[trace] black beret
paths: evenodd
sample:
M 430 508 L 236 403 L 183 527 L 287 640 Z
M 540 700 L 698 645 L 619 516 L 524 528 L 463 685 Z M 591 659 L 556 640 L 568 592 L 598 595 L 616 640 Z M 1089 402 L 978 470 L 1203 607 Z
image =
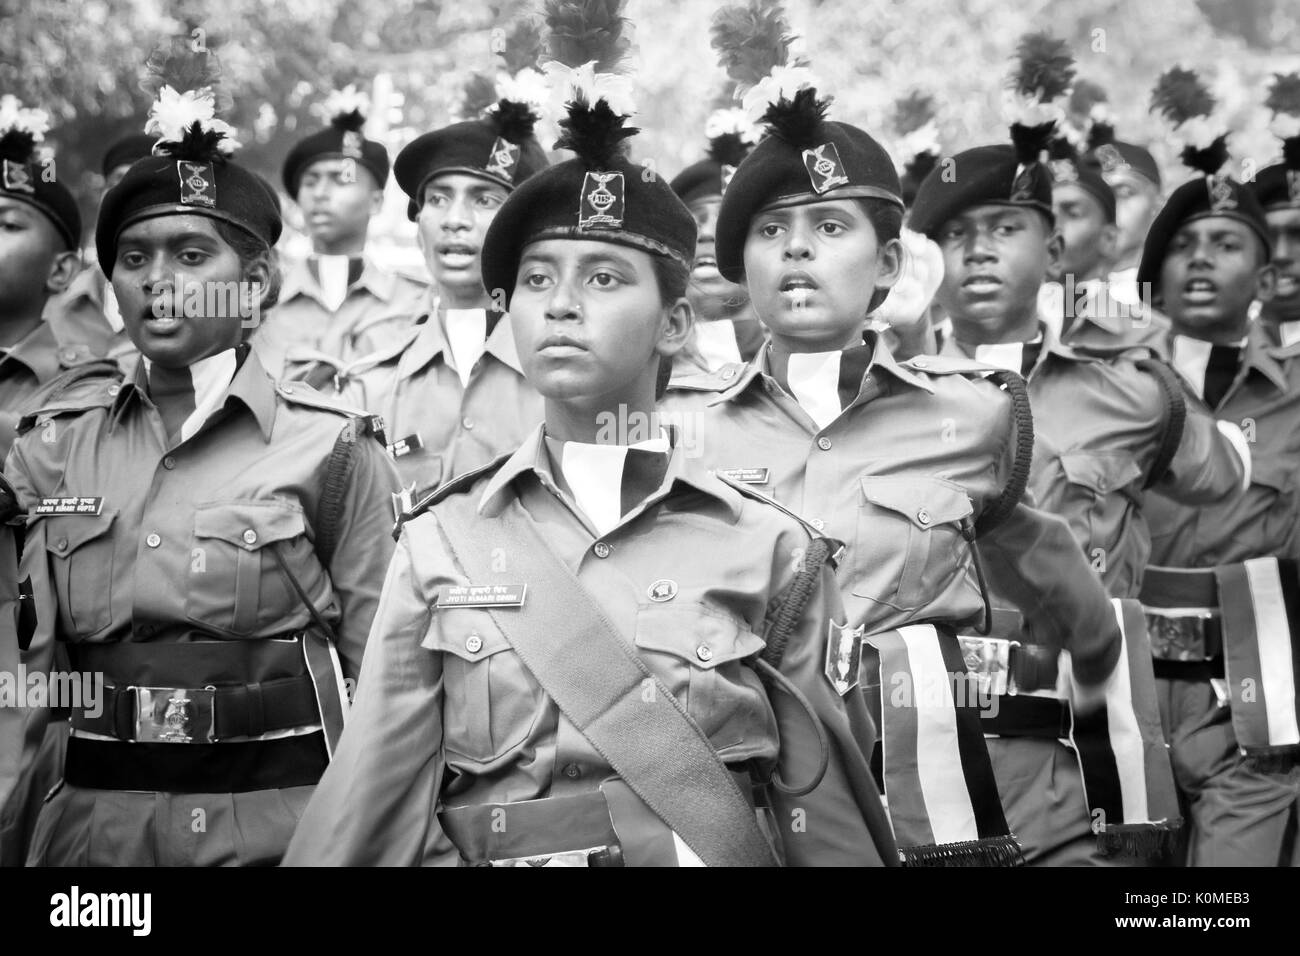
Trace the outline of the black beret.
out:
M 1049 160 L 1054 185 L 1071 184 L 1076 185 L 1094 197 L 1101 206 L 1107 222 L 1113 224 L 1116 219 L 1116 198 L 1113 190 L 1107 183 L 1103 177 L 1100 163 L 1093 159 L 1086 157 L 1081 159 L 1065 158 Z
M 516 137 L 519 143 L 503 136 L 500 124 L 488 118 L 462 121 L 420 136 L 401 150 L 394 163 L 394 174 L 401 188 L 408 196 L 408 218 L 414 221 L 419 214 L 422 187 L 433 177 L 442 173 L 463 173 L 476 176 L 511 190 L 547 166 L 548 160 L 542 147 L 532 135 Z
M 301 176 L 308 166 L 319 160 L 345 158 L 354 160 L 371 173 L 378 188 L 382 189 L 386 184 L 390 166 L 387 150 L 382 144 L 365 138 L 360 131 L 361 120 L 358 114 L 348 114 L 356 119 L 350 125 L 332 125 L 297 142 L 288 154 L 282 169 L 282 180 L 290 196 L 296 199 Z M 346 117 L 339 123 L 348 123 Z
M 71 193 L 55 176 L 55 165 L 30 159 L 26 162 L 5 158 L 0 160 L 0 194 L 32 206 L 45 215 L 52 223 L 70 250 L 74 250 L 79 246 L 81 231 L 81 220 L 76 201 Z
M 270 184 L 259 175 L 233 162 L 214 157 L 208 161 L 180 159 L 169 155 L 147 157 L 134 164 L 119 183 L 106 194 L 100 207 L 95 238 L 99 263 L 106 276 L 111 279 L 119 235 L 128 226 L 143 219 L 167 215 L 200 215 L 236 226 L 272 246 L 279 240 L 282 224 L 279 200 Z
M 101 160 L 101 174 L 106 177 L 119 166 L 133 164 L 140 159 L 150 156 L 158 137 L 142 133 L 136 133 L 120 138 L 109 147 Z
M 721 198 L 729 181 L 738 167 L 720 163 L 710 158 L 706 158 L 687 167 L 670 181 L 670 188 L 685 204 L 704 197 Z
M 695 253 L 697 227 L 693 216 L 664 179 L 621 155 L 594 170 L 577 158 L 565 161 L 536 174 L 516 188 L 496 214 L 487 231 L 481 255 L 482 274 L 485 290 L 504 289 L 507 303 L 514 292 L 518 264 L 526 244 L 548 238 L 603 241 L 623 245 L 670 258 L 689 268 Z
M 1219 176 L 1198 176 L 1179 186 L 1171 195 L 1154 220 L 1146 238 L 1137 277 L 1140 289 L 1146 283 L 1155 288 L 1160 276 L 1169 243 L 1177 231 L 1184 223 L 1202 218 L 1221 217 L 1233 219 L 1245 223 L 1258 235 L 1264 246 L 1266 260 L 1271 258 L 1271 244 L 1266 217 L 1258 200 L 1249 188 L 1231 178 Z
M 934 168 L 921 185 L 911 212 L 910 228 L 934 239 L 943 224 L 965 210 L 979 205 L 1011 205 L 1036 209 L 1054 223 L 1051 200 L 1052 176 L 1049 168 L 1041 161 L 1022 166 L 1013 145 L 989 145 L 966 150 L 952 157 L 952 176 L 945 176 L 945 168 Z
M 849 198 L 881 199 L 903 207 L 900 180 L 890 155 L 875 139 L 857 127 L 834 121 L 819 120 L 793 137 L 774 130 L 766 136 L 740 165 L 726 189 L 717 225 L 716 247 L 719 272 L 731 282 L 743 282 L 743 257 L 745 240 L 752 218 L 762 209 L 775 205 L 789 206 Z M 798 96 L 813 95 L 816 91 L 804 90 Z
M 1258 172 L 1249 186 L 1260 205 L 1266 210 L 1279 207 L 1300 209 L 1300 161 L 1293 167 L 1285 162 L 1271 165 Z
M 1162 182 L 1158 165 L 1150 152 L 1141 146 L 1117 140 L 1113 140 L 1095 147 L 1088 155 L 1100 163 L 1102 174 L 1126 169 L 1130 169 L 1142 175 L 1159 188 Z

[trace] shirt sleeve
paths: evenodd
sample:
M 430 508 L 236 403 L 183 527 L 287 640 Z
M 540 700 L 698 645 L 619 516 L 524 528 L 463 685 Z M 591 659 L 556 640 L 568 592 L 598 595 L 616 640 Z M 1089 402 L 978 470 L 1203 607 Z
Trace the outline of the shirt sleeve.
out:
M 1239 428 L 1230 422 L 1218 422 L 1199 401 L 1189 395 L 1184 384 L 1185 422 L 1180 442 L 1169 468 L 1153 488 L 1156 492 L 1172 500 L 1186 504 L 1208 504 L 1221 502 L 1241 494 L 1249 483 L 1250 448 Z M 1167 424 L 1170 411 L 1166 408 L 1158 420 Z M 1153 441 L 1157 447 L 1160 439 L 1156 437 Z

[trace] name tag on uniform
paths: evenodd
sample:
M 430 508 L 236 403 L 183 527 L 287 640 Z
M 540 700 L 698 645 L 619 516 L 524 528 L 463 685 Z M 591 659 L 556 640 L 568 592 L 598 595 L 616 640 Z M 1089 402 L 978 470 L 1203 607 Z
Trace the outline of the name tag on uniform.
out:
M 397 440 L 387 446 L 388 451 L 394 459 L 399 458 L 418 450 L 424 447 L 422 439 L 418 432 Z
M 722 470 L 721 474 L 734 481 L 747 484 L 766 485 L 769 481 L 769 468 L 742 468 Z
M 33 510 L 33 514 L 38 516 L 42 515 L 59 516 L 69 515 L 86 516 L 98 516 L 102 511 L 103 497 L 89 497 L 75 496 L 73 497 L 43 497 Z
M 437 604 L 439 608 L 459 607 L 466 608 L 523 607 L 527 584 L 516 585 L 464 586 L 450 586 L 441 588 Z

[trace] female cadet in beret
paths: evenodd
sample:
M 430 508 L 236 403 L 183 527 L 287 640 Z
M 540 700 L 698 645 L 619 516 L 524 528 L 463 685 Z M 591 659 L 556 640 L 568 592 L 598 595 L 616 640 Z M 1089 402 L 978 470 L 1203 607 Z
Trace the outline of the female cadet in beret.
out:
M 598 73 L 593 87 L 573 89 L 562 142 L 579 156 L 535 175 L 507 198 L 487 234 L 483 255 L 485 283 L 506 290 L 521 363 L 545 401 L 545 419 L 518 451 L 445 486 L 404 522 L 367 656 L 357 705 L 339 754 L 304 816 L 285 862 L 300 864 L 535 864 L 606 865 L 879 864 L 897 859 L 866 756 L 873 734 L 861 698 L 827 677 L 828 646 L 856 652 L 861 643 L 846 630 L 829 571 L 800 523 L 767 501 L 702 471 L 673 434 L 657 427 L 653 407 L 693 321 L 683 290 L 695 248 L 695 221 L 666 183 L 625 158 L 624 107 Z
M 114 287 L 129 334 L 143 355 L 135 377 L 123 382 L 109 364 L 95 375 L 68 373 L 33 402 L 6 468 L 30 517 L 21 573 L 30 576 L 39 624 L 23 659 L 29 673 L 47 672 L 64 653 L 83 696 L 74 695 L 63 780 L 41 809 L 27 862 L 52 865 L 261 865 L 277 863 L 341 728 L 347 679 L 355 679 L 392 545 L 383 533 L 397 476 L 360 418 L 300 385 L 277 387 L 244 341 L 250 312 L 273 303 L 278 280 L 271 250 L 282 227 L 274 192 L 262 179 L 231 161 L 230 128 L 213 118 L 213 90 L 163 88 L 148 127 L 160 140 L 154 156 L 138 161 L 104 200 L 95 231 L 100 265 Z M 28 700 L 22 738 L 0 740 L 0 752 L 17 747 L 27 761 L 49 715 L 44 701 Z

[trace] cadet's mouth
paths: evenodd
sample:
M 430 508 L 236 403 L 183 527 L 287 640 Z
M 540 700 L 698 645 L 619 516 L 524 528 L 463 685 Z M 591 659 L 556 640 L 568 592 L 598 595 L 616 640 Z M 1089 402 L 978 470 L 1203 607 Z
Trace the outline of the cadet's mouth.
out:
M 694 261 L 692 273 L 697 276 L 709 277 L 719 274 L 716 257 L 710 253 L 697 255 Z
M 434 248 L 439 259 L 444 265 L 463 267 L 473 263 L 479 252 L 478 247 L 468 243 L 453 241 L 437 243 Z
M 580 340 L 569 335 L 557 333 L 546 337 L 539 343 L 537 352 L 554 357 L 561 357 L 567 355 L 574 355 L 588 351 L 587 347 Z
M 820 288 L 815 280 L 807 273 L 801 270 L 793 270 L 782 275 L 778 288 L 779 292 L 796 297 L 805 297 L 810 293 Z
M 1276 296 L 1280 298 L 1288 298 L 1300 292 L 1300 276 L 1285 274 L 1279 274 L 1276 281 L 1275 290 Z
M 1217 284 L 1207 278 L 1197 277 L 1187 281 L 1183 287 L 1182 298 L 1186 304 L 1206 304 L 1214 302 L 1218 298 L 1219 290 Z
M 141 309 L 141 320 L 144 330 L 154 335 L 167 335 L 175 333 L 183 325 L 183 319 L 178 316 L 172 316 L 165 308 L 159 307 L 156 311 L 153 305 Z
M 996 294 L 1004 285 L 1003 281 L 996 276 L 988 274 L 974 274 L 963 280 L 961 284 L 961 289 L 968 294 L 977 296 Z

